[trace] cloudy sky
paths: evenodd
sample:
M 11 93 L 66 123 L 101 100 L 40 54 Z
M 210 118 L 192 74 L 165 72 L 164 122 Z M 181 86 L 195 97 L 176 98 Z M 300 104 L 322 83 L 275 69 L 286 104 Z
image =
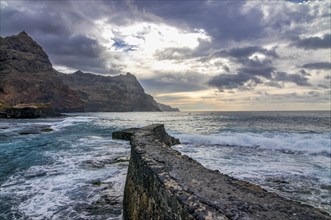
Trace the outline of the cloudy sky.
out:
M 115 75 L 130 72 L 137 76 L 147 93 L 152 94 L 157 101 L 177 107 L 183 110 L 305 110 L 330 109 L 330 95 L 331 5 L 330 1 L 308 1 L 294 0 L 260 1 L 194 0 L 96 0 L 20 1 L 1 0 L 1 20 L 0 28 L 2 37 L 16 34 L 24 30 L 40 44 L 48 54 L 55 69 L 67 73 L 79 70 L 98 74 Z

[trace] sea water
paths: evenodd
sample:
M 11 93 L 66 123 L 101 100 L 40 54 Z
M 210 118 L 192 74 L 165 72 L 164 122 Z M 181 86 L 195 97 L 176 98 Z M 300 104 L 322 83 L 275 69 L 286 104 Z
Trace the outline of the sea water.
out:
M 173 146 L 173 148 L 195 159 L 209 169 L 218 170 L 231 176 L 257 184 L 270 191 L 275 192 L 284 197 L 321 208 L 331 213 L 331 151 L 330 112 L 316 111 L 312 112 L 164 112 L 142 113 L 138 112 L 128 113 L 90 113 L 70 114 L 66 117 L 47 119 L 0 119 L 0 219 L 121 219 L 123 193 L 130 150 L 128 142 L 111 139 L 112 131 L 133 127 L 140 127 L 154 123 L 165 124 L 167 132 L 181 140 L 182 144 Z

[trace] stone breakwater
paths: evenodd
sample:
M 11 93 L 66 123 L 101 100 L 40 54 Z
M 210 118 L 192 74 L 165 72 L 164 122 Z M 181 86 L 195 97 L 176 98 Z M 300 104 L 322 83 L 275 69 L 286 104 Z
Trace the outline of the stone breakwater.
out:
M 171 145 L 179 144 L 179 140 L 172 137 L 166 133 L 163 125 L 156 124 L 137 129 L 130 129 L 113 133 L 113 139 L 129 140 L 131 145 L 131 155 L 124 193 L 123 216 L 125 220 L 138 219 L 233 219 L 282 219 L 327 219 L 331 220 L 330 216 L 325 212 L 307 205 L 285 199 L 274 193 L 269 192 L 256 185 L 230 177 L 219 172 L 206 169 L 199 163 L 175 150 L 170 148 Z

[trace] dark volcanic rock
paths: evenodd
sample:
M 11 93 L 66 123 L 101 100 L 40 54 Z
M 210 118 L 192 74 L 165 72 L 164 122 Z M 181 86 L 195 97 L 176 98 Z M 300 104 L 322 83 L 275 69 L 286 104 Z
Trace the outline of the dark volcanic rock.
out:
M 160 140 L 162 144 L 164 144 L 169 147 L 177 144 L 181 144 L 179 140 L 180 139 L 175 138 L 171 136 L 166 132 L 163 124 L 155 124 L 141 128 L 132 128 L 121 131 L 116 131 L 112 133 L 112 138 L 114 139 L 118 139 L 123 140 L 132 141 L 136 132 L 141 132 L 143 131 L 152 132 L 155 137 Z
M 131 141 L 132 137 L 133 136 L 135 131 L 139 129 L 140 128 L 129 128 L 131 129 L 127 129 L 122 131 L 114 131 L 112 134 L 112 138 L 115 139 L 130 141 Z
M 199 163 L 175 150 L 165 146 L 169 146 L 164 129 L 163 125 L 151 125 L 137 130 L 130 136 L 131 150 L 131 154 L 127 178 L 125 187 L 123 204 L 124 206 L 123 215 L 124 219 L 211 219 L 259 219 L 263 220 L 270 219 L 289 220 L 316 219 L 331 220 L 331 218 L 326 212 L 298 202 L 288 200 L 281 197 L 274 193 L 269 192 L 256 185 L 230 177 L 217 171 L 208 170 Z
M 85 73 L 78 71 L 72 74 L 59 74 L 65 84 L 76 91 L 84 103 L 85 111 L 93 112 L 98 111 L 112 112 L 133 111 L 160 111 L 158 105 L 151 95 L 145 94 L 144 90 L 134 75 L 128 73 L 125 75 L 113 76 L 115 77 L 97 75 L 88 73 Z
M 24 135 L 35 134 L 40 134 L 41 132 L 39 128 L 35 127 L 30 127 L 32 128 L 26 128 L 18 132 L 20 135 Z
M 83 110 L 83 106 L 76 92 L 72 90 L 67 86 L 63 84 L 61 79 L 57 76 L 57 72 L 53 69 L 48 57 L 41 47 L 30 37 L 25 32 L 21 32 L 20 34 L 4 38 L 0 37 L 0 103 L 7 105 L 37 103 L 50 103 L 56 111 L 64 112 L 69 111 L 79 111 Z
M 39 105 L 34 104 L 34 105 L 33 105 L 22 104 L 18 105 L 5 109 L 6 117 L 9 118 L 32 118 L 47 117 L 56 116 L 52 107 L 51 104 L 37 104 Z

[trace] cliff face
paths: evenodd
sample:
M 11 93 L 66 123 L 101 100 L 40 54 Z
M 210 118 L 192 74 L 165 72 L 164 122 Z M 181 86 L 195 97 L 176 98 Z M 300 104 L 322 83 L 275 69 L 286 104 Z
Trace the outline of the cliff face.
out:
M 95 112 L 96 111 L 113 111 L 117 112 L 128 111 L 160 111 L 158 105 L 153 98 L 153 97 L 145 93 L 144 90 L 137 80 L 135 76 L 129 73 L 122 75 L 112 77 L 106 76 L 102 76 L 78 71 L 72 74 L 59 74 L 64 83 L 77 92 L 84 103 L 85 111 Z
M 106 112 L 111 111 L 119 112 L 126 111 L 161 111 L 160 107 L 152 97 L 144 92 L 144 90 L 134 75 L 130 74 L 109 77 L 86 73 L 79 71 L 73 74 L 62 74 L 53 69 L 52 65 L 47 55 L 40 46 L 30 37 L 24 32 L 19 33 L 21 34 L 4 38 L 0 37 L 0 103 L 9 106 L 18 104 L 45 103 L 50 103 L 53 108 L 58 112 L 83 111 L 97 112 L 102 111 Z
M 4 38 L 0 37 L 0 103 L 11 105 L 23 103 L 50 103 L 55 110 L 63 112 L 70 111 L 82 111 L 83 107 L 82 103 L 75 91 L 71 90 L 68 86 L 64 85 L 62 81 L 58 76 L 51 63 L 47 55 L 39 45 L 30 37 L 24 32 L 19 33 L 21 34 Z

